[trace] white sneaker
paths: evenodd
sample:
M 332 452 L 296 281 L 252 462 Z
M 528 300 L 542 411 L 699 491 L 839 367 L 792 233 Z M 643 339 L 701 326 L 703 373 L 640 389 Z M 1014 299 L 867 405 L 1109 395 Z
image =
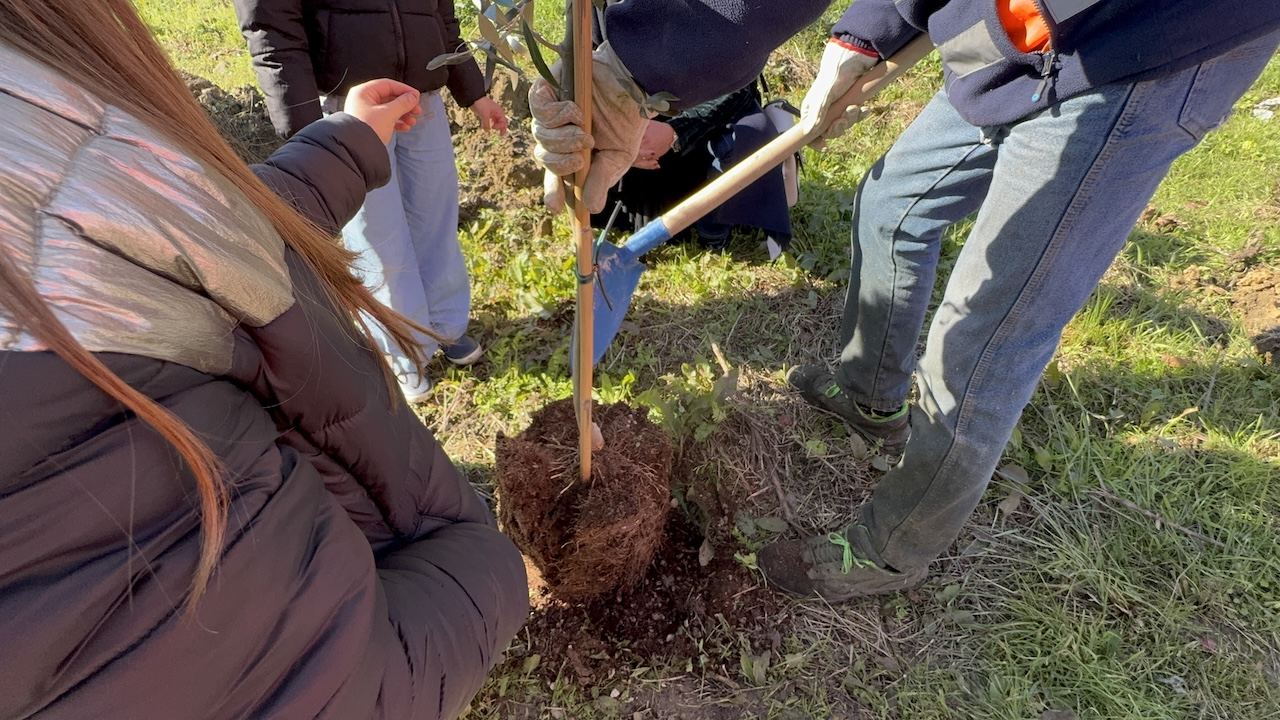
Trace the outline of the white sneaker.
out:
M 407 402 L 413 404 L 424 402 L 428 397 L 432 389 L 432 383 L 429 377 L 413 371 L 397 375 L 399 382 L 400 388 Z

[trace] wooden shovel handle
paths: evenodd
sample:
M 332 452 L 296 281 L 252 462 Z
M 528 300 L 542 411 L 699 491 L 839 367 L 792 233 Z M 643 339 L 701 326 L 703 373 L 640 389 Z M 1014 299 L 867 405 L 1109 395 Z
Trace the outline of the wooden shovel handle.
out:
M 896 80 L 900 75 L 930 53 L 934 48 L 927 34 L 922 33 L 895 54 L 877 65 L 865 75 L 831 107 L 825 120 L 813 131 L 807 134 L 797 124 L 754 153 L 733 166 L 711 182 L 661 216 L 662 222 L 672 236 L 696 222 L 712 210 L 781 163 L 788 157 L 818 138 L 831 122 L 844 113 L 845 108 L 862 103 Z

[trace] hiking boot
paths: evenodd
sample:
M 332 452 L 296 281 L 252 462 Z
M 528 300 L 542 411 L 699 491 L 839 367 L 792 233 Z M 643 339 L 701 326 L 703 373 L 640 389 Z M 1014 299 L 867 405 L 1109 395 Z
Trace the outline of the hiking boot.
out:
M 465 335 L 451 344 L 441 346 L 441 350 L 446 359 L 451 363 L 458 366 L 468 366 L 479 360 L 483 354 L 483 350 L 479 343 L 469 336 Z
M 849 540 L 850 527 L 843 531 L 796 540 L 777 541 L 766 546 L 759 552 L 757 562 L 767 581 L 788 594 L 801 598 L 820 597 L 830 602 L 839 602 L 858 597 L 892 593 L 920 585 L 927 577 L 927 566 L 901 572 L 881 566 L 853 547 Z
M 821 365 L 805 365 L 793 368 L 788 374 L 787 381 L 811 405 L 841 417 L 867 441 L 879 447 L 881 453 L 891 466 L 899 462 L 910 434 L 909 407 L 905 402 L 900 410 L 889 415 L 883 415 L 864 409 L 847 396 L 837 382 L 833 374 Z

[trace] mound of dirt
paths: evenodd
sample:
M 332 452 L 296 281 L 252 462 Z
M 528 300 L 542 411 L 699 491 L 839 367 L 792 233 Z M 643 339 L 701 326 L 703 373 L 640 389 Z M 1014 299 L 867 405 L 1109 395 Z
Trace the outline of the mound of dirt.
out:
M 522 656 L 539 655 L 541 676 L 550 681 L 563 671 L 585 687 L 628 672 L 638 666 L 654 666 L 680 658 L 698 658 L 702 651 L 697 643 L 721 632 L 736 642 L 745 641 L 756 653 L 768 647 L 777 629 L 782 597 L 762 586 L 746 567 L 727 552 L 719 553 L 704 566 L 699 559 L 703 536 L 681 513 L 673 513 L 666 527 L 664 537 L 646 574 L 634 588 L 586 602 L 548 601 L 535 608 L 527 624 L 528 645 Z
M 510 73 L 500 72 L 495 75 L 489 94 L 507 113 L 510 125 L 507 135 L 503 137 L 480 129 L 477 119 L 469 110 L 459 108 L 450 98 L 447 102 L 459 170 L 459 203 L 460 223 L 473 219 L 481 208 L 494 208 L 505 212 L 536 208 L 541 205 L 542 170 L 533 159 L 534 140 L 529 130 L 529 111 L 527 98 L 530 81 Z
M 459 223 L 474 219 L 481 208 L 493 208 L 505 212 L 537 208 L 541 205 L 542 170 L 533 160 L 534 139 L 529 131 L 528 81 L 513 74 L 500 73 L 495 76 L 489 94 L 505 109 L 511 125 L 506 138 L 481 130 L 475 117 L 470 111 L 460 108 L 444 92 L 459 170 Z M 271 155 L 283 142 L 274 132 L 263 96 L 257 87 L 248 86 L 226 90 L 199 76 L 183 73 L 183 78 L 188 88 L 205 109 L 220 133 L 247 163 L 259 163 Z
M 204 108 L 219 132 L 247 163 L 261 163 L 284 142 L 274 132 L 263 96 L 256 87 L 246 86 L 228 91 L 221 88 L 204 78 L 184 72 L 182 76 L 187 87 Z
M 634 587 L 644 576 L 661 542 L 671 504 L 669 482 L 673 458 L 672 444 L 664 432 L 646 418 L 646 410 L 621 404 L 595 406 L 593 414 L 606 442 L 593 456 L 590 483 L 581 482 L 578 476 L 578 433 L 572 398 L 550 404 L 535 414 L 528 428 L 516 439 L 499 435 L 496 442 L 496 487 L 499 499 L 499 520 L 518 546 L 534 562 L 554 596 L 567 600 L 589 600 Z
M 736 536 L 738 515 L 760 511 L 744 476 L 708 471 L 729 455 L 740 460 L 752 452 L 741 444 L 736 428 L 721 428 L 703 442 L 684 448 L 672 469 L 672 492 L 683 501 L 670 514 L 651 564 L 635 586 L 588 600 L 565 600 L 548 594 L 536 567 L 529 567 L 534 609 L 526 626 L 525 643 L 513 648 L 506 662 L 513 668 L 527 668 L 530 657 L 537 655 L 536 674 L 549 684 L 561 676 L 589 687 L 632 673 L 636 668 L 662 666 L 674 662 L 697 662 L 699 671 L 733 676 L 741 652 L 778 651 L 779 625 L 786 617 L 783 597 L 765 587 L 758 576 L 748 569 L 750 550 Z
M 1271 356 L 1273 362 L 1280 365 L 1280 269 L 1267 266 L 1257 266 L 1248 270 L 1236 281 L 1232 290 L 1232 302 L 1241 313 L 1244 326 L 1259 353 Z

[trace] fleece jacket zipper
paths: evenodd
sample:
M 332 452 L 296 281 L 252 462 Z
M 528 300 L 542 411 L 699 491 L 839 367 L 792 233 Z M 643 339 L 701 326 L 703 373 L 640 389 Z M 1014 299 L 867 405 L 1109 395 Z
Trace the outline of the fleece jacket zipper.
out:
M 1042 0 L 1033 0 L 1037 10 L 1045 22 L 1049 37 L 1049 51 L 1042 53 L 1042 60 L 1043 64 L 1040 72 L 1041 78 L 1031 98 L 1032 102 L 1039 102 L 1046 92 L 1050 90 L 1058 69 L 1057 54 L 1059 43 L 1056 23 Z

